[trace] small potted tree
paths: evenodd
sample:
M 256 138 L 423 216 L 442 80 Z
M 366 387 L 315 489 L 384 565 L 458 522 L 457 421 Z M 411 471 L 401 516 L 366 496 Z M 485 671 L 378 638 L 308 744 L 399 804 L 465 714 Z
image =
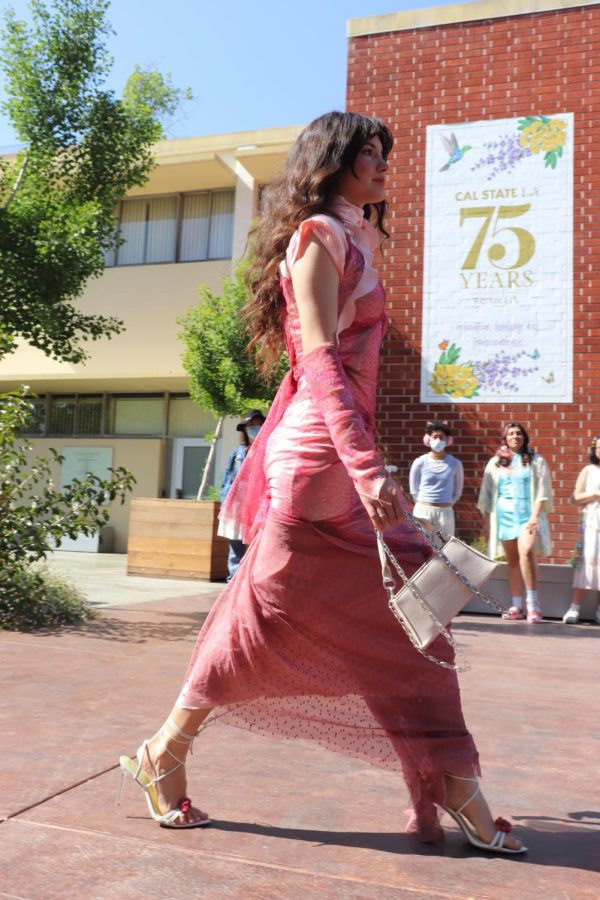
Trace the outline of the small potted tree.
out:
M 206 284 L 200 287 L 200 302 L 189 310 L 179 321 L 182 327 L 181 338 L 185 345 L 183 365 L 190 378 L 190 397 L 216 417 L 217 423 L 202 476 L 197 500 L 133 499 L 131 511 L 129 541 L 130 562 L 128 573 L 219 580 L 226 577 L 227 541 L 217 535 L 219 502 L 210 496 L 209 475 L 217 444 L 222 436 L 225 416 L 241 416 L 250 407 L 266 409 L 270 405 L 285 367 L 284 362 L 276 378 L 267 383 L 260 375 L 255 357 L 248 351 L 249 334 L 241 311 L 249 295 L 243 277 L 246 263 L 237 263 L 232 275 L 223 279 L 223 292 L 217 295 Z

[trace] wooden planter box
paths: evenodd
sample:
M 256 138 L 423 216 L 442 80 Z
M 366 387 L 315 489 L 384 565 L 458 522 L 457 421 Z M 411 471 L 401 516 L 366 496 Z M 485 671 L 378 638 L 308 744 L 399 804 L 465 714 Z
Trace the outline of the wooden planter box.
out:
M 560 619 L 569 607 L 574 569 L 568 565 L 538 564 L 538 596 L 541 609 L 544 617 Z M 509 607 L 511 598 L 507 577 L 508 567 L 506 563 L 500 563 L 493 576 L 484 588 L 504 606 Z M 581 619 L 592 619 L 595 606 L 595 597 L 593 592 L 587 592 L 584 596 L 581 606 Z M 484 613 L 498 615 L 490 608 L 474 597 L 464 608 L 464 612 Z
M 217 534 L 219 503 L 208 501 L 138 498 L 132 498 L 129 527 L 127 574 L 157 577 L 200 579 L 212 581 L 224 580 L 227 575 L 228 541 Z

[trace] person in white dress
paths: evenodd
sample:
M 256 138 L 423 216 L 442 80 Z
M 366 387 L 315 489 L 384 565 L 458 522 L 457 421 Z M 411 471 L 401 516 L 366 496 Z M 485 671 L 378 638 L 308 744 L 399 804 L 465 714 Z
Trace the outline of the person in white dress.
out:
M 562 620 L 564 624 L 575 624 L 579 623 L 581 602 L 586 591 L 600 591 L 600 458 L 597 453 L 600 448 L 600 435 L 592 439 L 589 456 L 590 463 L 583 468 L 578 476 L 573 497 L 574 502 L 581 507 L 581 523 L 582 539 L 578 545 L 579 552 L 576 556 L 571 603 Z M 600 610 L 597 605 L 595 615 L 595 622 L 600 625 Z

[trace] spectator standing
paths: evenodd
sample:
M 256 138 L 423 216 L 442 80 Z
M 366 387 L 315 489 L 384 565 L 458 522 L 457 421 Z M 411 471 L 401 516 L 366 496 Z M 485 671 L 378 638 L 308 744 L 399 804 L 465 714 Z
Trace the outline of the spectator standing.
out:
M 501 446 L 486 466 L 479 496 L 478 507 L 485 517 L 485 535 L 489 541 L 489 556 L 495 560 L 505 555 L 508 565 L 508 578 L 512 597 L 511 606 L 503 617 L 515 620 L 524 619 L 523 602 L 525 592 L 528 622 L 537 624 L 543 620 L 537 594 L 537 570 L 536 551 L 545 556 L 551 553 L 551 540 L 547 514 L 552 508 L 552 492 L 550 472 L 546 461 L 530 447 L 528 434 L 524 426 L 517 422 L 512 422 L 503 429 Z
M 447 422 L 427 422 L 423 443 L 430 450 L 413 461 L 410 471 L 409 486 L 411 496 L 415 504 L 413 512 L 415 516 L 433 523 L 443 532 L 448 535 L 455 535 L 455 519 L 453 507 L 462 494 L 464 483 L 464 473 L 462 463 L 454 456 L 447 453 L 447 449 L 453 442 L 452 432 Z
M 600 437 L 596 436 L 592 440 L 589 452 L 589 464 L 582 469 L 578 476 L 572 500 L 581 508 L 581 539 L 578 545 L 580 552 L 576 555 L 571 603 L 562 620 L 564 624 L 577 624 L 580 616 L 580 604 L 586 591 L 600 591 L 600 458 L 598 454 Z M 600 625 L 600 610 L 597 606 L 595 614 L 595 622 Z
M 230 490 L 249 449 L 260 430 L 265 418 L 261 411 L 257 409 L 250 409 L 236 427 L 240 435 L 241 444 L 231 452 L 228 457 L 221 485 L 220 501 L 224 502 Z M 224 528 L 220 524 L 219 531 L 220 535 L 228 538 L 229 543 L 228 562 L 228 582 L 232 579 L 245 553 L 247 546 L 242 539 L 241 531 Z

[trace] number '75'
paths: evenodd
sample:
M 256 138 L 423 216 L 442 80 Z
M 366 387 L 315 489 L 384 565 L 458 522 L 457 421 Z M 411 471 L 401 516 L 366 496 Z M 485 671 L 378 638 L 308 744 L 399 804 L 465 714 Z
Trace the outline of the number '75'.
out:
M 516 218 L 525 214 L 531 207 L 531 203 L 513 206 L 502 206 L 463 207 L 460 211 L 460 225 L 462 226 L 465 220 L 471 218 L 482 218 L 484 221 L 464 261 L 462 269 L 476 269 L 479 257 L 491 223 L 497 210 L 497 214 L 494 228 L 491 234 L 491 238 L 496 238 L 501 236 L 503 232 L 510 232 L 517 237 L 518 244 L 518 257 L 512 264 L 500 263 L 506 257 L 506 246 L 501 242 L 494 243 L 489 247 L 487 255 L 490 261 L 496 268 L 507 269 L 520 268 L 530 261 L 535 252 L 535 240 L 532 234 L 524 228 L 510 226 L 497 228 L 499 220 Z

